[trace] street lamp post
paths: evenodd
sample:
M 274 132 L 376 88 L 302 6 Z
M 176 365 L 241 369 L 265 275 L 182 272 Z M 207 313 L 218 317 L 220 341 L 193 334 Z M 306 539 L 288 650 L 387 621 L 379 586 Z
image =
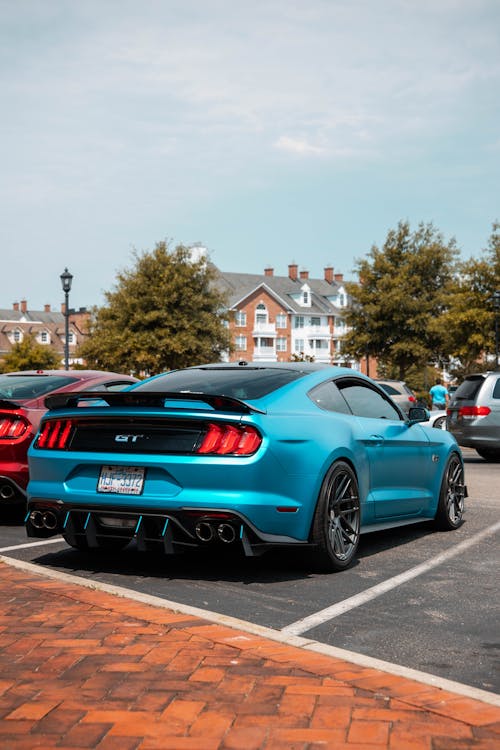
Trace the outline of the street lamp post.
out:
M 66 267 L 64 271 L 60 276 L 63 291 L 65 295 L 65 307 L 64 311 L 65 321 L 65 333 L 64 354 L 65 370 L 69 370 L 69 293 L 71 289 L 73 276 Z
M 492 296 L 493 304 L 495 315 L 495 352 L 496 370 L 499 366 L 499 338 L 498 321 L 498 317 L 500 306 L 500 291 L 496 290 Z

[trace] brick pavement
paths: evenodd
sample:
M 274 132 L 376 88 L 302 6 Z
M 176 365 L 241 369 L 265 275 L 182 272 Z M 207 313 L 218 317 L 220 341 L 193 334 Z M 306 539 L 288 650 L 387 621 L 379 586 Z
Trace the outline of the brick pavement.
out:
M 500 746 L 500 707 L 391 674 L 257 636 L 196 617 L 163 609 L 40 575 L 0 562 L 0 750 L 48 749 L 71 750 L 241 750 L 318 750 L 323 747 L 338 750 L 461 750 L 467 748 L 497 750 Z

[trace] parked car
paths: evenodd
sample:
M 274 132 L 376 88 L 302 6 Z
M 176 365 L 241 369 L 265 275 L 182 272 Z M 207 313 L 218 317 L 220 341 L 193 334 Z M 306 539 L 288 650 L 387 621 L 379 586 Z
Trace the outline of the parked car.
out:
M 321 570 L 340 570 L 352 564 L 362 532 L 428 520 L 443 529 L 456 529 L 462 522 L 466 492 L 462 457 L 456 441 L 447 432 L 424 428 L 418 423 L 429 417 L 426 408 L 412 408 L 408 420 L 377 383 L 350 369 L 310 363 L 239 363 L 195 366 L 151 378 L 125 392 L 102 394 L 106 406 L 79 407 L 93 394 L 56 394 L 45 399 L 49 410 L 29 451 L 30 473 L 27 532 L 30 537 L 47 537 L 61 532 L 70 546 L 87 551 L 122 549 L 134 539 L 139 549 L 174 553 L 199 547 L 235 547 L 252 557 L 276 546 L 308 550 Z
M 404 412 L 406 414 L 408 414 L 410 408 L 417 405 L 417 400 L 415 395 L 404 381 L 392 380 L 387 380 L 377 379 L 377 382 L 385 391 L 398 405 Z
M 439 429 L 446 429 L 447 410 L 431 410 L 428 421 L 422 422 L 422 426 L 427 426 Z
M 500 461 L 500 370 L 492 372 L 471 374 L 458 386 L 447 409 L 447 428 L 455 437 L 457 441 L 461 446 L 473 448 L 487 461 Z
M 24 504 L 26 500 L 26 490 L 28 482 L 28 470 L 27 449 L 38 429 L 41 418 L 46 410 L 44 400 L 47 394 L 55 392 L 64 392 L 83 389 L 92 391 L 113 390 L 119 389 L 137 382 L 136 378 L 126 375 L 96 371 L 67 371 L 63 370 L 39 371 L 28 371 L 0 374 L 0 504 Z

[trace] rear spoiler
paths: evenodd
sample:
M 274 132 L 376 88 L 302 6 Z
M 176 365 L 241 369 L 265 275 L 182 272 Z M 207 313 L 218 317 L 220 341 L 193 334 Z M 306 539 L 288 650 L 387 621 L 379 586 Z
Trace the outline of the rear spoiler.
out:
M 10 410 L 16 410 L 22 408 L 22 405 L 12 401 L 1 399 L 0 400 L 0 407 L 1 409 Z
M 203 402 L 217 411 L 226 411 L 238 413 L 265 413 L 264 411 L 253 406 L 242 400 L 222 395 L 216 395 L 200 393 L 128 391 L 109 392 L 103 391 L 80 391 L 55 394 L 46 397 L 44 402 L 46 407 L 51 410 L 63 409 L 77 407 L 83 402 L 99 401 L 104 402 L 109 406 L 173 408 L 165 405 L 169 401 L 196 402 Z

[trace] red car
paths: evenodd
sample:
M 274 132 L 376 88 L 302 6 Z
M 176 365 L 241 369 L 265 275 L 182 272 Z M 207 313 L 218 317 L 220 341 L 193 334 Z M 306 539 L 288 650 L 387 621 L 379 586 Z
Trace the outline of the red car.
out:
M 37 431 L 41 418 L 47 410 L 43 401 L 47 395 L 57 392 L 82 391 L 109 391 L 120 390 L 138 381 L 134 377 L 117 373 L 87 370 L 66 371 L 62 370 L 38 371 L 28 371 L 0 374 L 0 504 L 23 504 L 26 499 L 26 489 L 28 482 L 28 469 L 27 454 L 28 448 Z

